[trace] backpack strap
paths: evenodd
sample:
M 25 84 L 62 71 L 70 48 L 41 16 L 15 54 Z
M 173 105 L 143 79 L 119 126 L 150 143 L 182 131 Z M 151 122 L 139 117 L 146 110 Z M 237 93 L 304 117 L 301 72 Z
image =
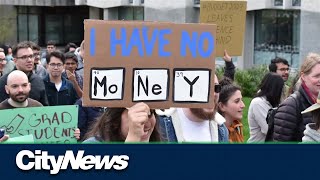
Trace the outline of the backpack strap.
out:
M 301 116 L 300 102 L 299 104 L 298 99 L 298 97 L 302 96 L 301 95 L 299 91 L 296 91 L 296 92 L 290 95 L 295 101 L 296 105 L 296 114 L 297 116 Z
M 274 108 L 269 109 L 267 115 L 266 120 L 268 125 L 268 129 L 265 140 L 267 142 L 271 142 L 273 141 L 274 125 L 274 119 L 275 115 L 277 112 L 279 106 Z

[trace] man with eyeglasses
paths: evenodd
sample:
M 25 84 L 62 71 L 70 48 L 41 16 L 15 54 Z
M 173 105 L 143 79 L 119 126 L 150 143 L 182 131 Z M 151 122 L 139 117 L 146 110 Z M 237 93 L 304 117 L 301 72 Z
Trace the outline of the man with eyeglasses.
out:
M 229 136 L 228 130 L 224 123 L 225 123 L 225 119 L 217 112 L 219 96 L 221 90 L 221 86 L 219 84 L 216 74 L 214 79 L 215 89 L 214 96 L 215 102 L 215 106 L 212 108 L 171 108 L 167 110 L 157 110 L 156 112 L 159 116 L 160 131 L 162 135 L 167 141 L 172 142 L 228 142 Z
M 14 68 L 14 62 L 12 61 L 8 61 L 6 60 L 6 56 L 4 52 L 0 52 L 0 77 L 11 72 Z
M 3 71 L 5 66 L 7 62 L 5 57 L 5 53 L 4 52 L 0 52 L 0 78 L 3 74 Z
M 285 83 L 288 80 L 289 76 L 289 64 L 287 60 L 282 58 L 276 57 L 276 58 L 271 60 L 271 62 L 269 66 L 269 70 L 270 72 L 274 72 L 280 75 L 284 81 Z M 282 103 L 289 95 L 289 86 L 288 86 L 285 84 L 282 92 L 281 101 Z
M 47 106 L 48 104 L 45 88 L 43 81 L 40 77 L 32 72 L 34 65 L 34 56 L 29 42 L 26 41 L 18 43 L 16 46 L 13 47 L 13 60 L 15 64 L 15 70 L 19 70 L 24 72 L 27 76 L 31 85 L 31 88 L 30 92 L 29 97 L 40 102 L 42 105 Z M 5 89 L 5 85 L 7 84 L 7 81 L 8 73 L 0 78 L 0 100 L 1 102 L 8 98 L 10 96 L 6 93 Z
M 49 103 L 50 106 L 63 105 L 73 105 L 77 100 L 79 98 L 75 89 L 72 83 L 64 77 L 63 78 L 62 73 L 64 69 L 65 58 L 64 54 L 59 51 L 53 51 L 46 57 L 47 63 L 47 68 L 48 74 L 44 80 L 45 88 L 46 88 L 47 96 Z
M 36 74 L 42 78 L 42 79 L 46 77 L 47 73 L 47 72 L 43 65 L 41 64 L 40 59 L 40 49 L 41 49 L 39 45 L 31 41 L 29 41 L 31 49 L 33 50 L 34 58 L 34 64 L 33 73 Z
M 157 114 L 160 115 L 159 121 L 161 134 L 167 141 L 172 142 L 229 142 L 229 135 L 228 130 L 225 124 L 226 121 L 224 117 L 217 112 L 219 96 L 221 90 L 221 86 L 219 83 L 216 74 L 214 80 L 215 89 L 214 96 L 215 101 L 215 105 L 212 109 L 196 108 L 172 108 L 168 110 L 160 111 L 162 110 L 157 110 Z M 235 67 L 233 63 L 232 59 L 225 49 L 223 59 L 225 61 L 224 76 L 234 80 L 235 71 Z

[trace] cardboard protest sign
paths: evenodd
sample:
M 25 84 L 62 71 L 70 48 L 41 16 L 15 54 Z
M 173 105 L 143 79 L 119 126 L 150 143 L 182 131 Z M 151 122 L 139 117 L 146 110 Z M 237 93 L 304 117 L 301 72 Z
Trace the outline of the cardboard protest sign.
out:
M 74 131 L 77 127 L 78 119 L 78 106 L 74 105 L 69 106 L 54 106 L 40 107 L 24 108 L 20 108 L 5 110 L 0 110 L 0 117 L 2 117 L 0 121 L 0 128 L 5 129 L 7 134 L 12 138 L 22 136 L 28 135 L 32 135 L 35 143 L 77 143 L 76 139 L 73 137 Z
M 145 22 L 106 21 L 98 20 L 85 20 L 85 59 L 83 105 L 88 106 L 121 107 L 130 107 L 138 102 L 145 102 L 152 108 L 187 107 L 209 108 L 214 106 L 214 98 L 213 94 L 214 90 L 215 48 L 215 25 L 184 24 Z
M 227 50 L 229 55 L 234 56 L 240 56 L 242 55 L 244 39 L 245 26 L 247 1 L 245 0 L 200 0 L 200 23 L 209 23 L 217 25 L 216 44 L 216 56 L 223 57 L 225 48 Z

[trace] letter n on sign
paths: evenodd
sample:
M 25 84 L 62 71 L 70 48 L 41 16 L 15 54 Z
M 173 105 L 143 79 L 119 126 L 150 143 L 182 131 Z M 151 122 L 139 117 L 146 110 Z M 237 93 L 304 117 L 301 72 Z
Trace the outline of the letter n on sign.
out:
M 137 68 L 133 69 L 133 83 L 132 87 L 133 91 L 133 102 L 146 101 L 164 101 L 168 99 L 169 83 L 169 69 L 159 69 L 155 68 L 151 69 L 135 69 Z

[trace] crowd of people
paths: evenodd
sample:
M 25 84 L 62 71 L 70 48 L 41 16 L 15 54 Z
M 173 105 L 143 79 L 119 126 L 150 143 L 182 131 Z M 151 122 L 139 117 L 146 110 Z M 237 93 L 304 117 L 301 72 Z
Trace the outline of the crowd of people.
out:
M 70 105 L 79 105 L 78 128 L 74 133 L 79 142 L 89 143 L 110 142 L 206 142 L 233 143 L 245 143 L 243 132 L 243 121 L 248 121 L 250 132 L 248 143 L 261 143 L 266 141 L 266 136 L 270 131 L 270 125 L 266 120 L 270 109 L 276 108 L 272 128 L 272 140 L 280 142 L 301 142 L 320 141 L 320 54 L 310 53 L 304 60 L 299 73 L 290 87 L 286 85 L 289 75 L 290 66 L 287 60 L 279 57 L 272 60 L 269 66 L 269 72 L 265 74 L 255 96 L 249 106 L 248 119 L 243 120 L 243 112 L 245 105 L 242 98 L 241 89 L 234 81 L 235 67 L 231 58 L 225 50 L 223 58 L 225 62 L 224 76 L 220 80 L 214 74 L 214 90 L 213 94 L 215 101 L 213 108 L 188 108 L 150 109 L 146 103 L 138 103 L 130 107 L 117 108 L 99 107 L 82 107 L 84 54 L 84 42 L 78 47 L 73 43 L 67 44 L 63 52 L 57 49 L 53 41 L 48 41 L 46 50 L 42 55 L 40 46 L 30 41 L 19 42 L 15 47 L 6 46 L 0 49 L 0 109 L 7 109 L 27 107 Z M 9 135 L 4 135 L 0 140 L 0 142 L 8 139 Z

